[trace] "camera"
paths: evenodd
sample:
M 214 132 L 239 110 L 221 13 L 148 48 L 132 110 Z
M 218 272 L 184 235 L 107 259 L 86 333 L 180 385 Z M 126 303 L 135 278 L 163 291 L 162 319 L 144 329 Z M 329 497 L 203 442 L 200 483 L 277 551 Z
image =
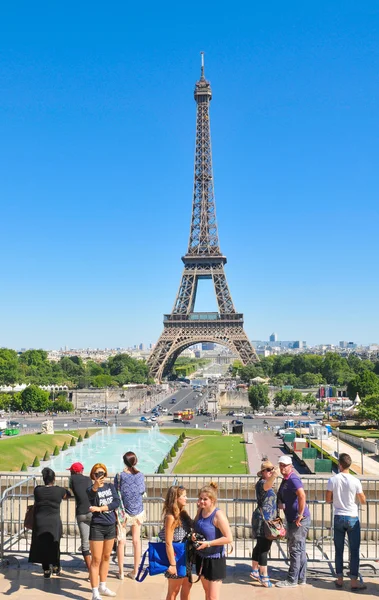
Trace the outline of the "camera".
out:
M 193 543 L 194 547 L 197 548 L 204 542 L 207 541 L 205 537 L 201 534 L 197 533 L 194 533 L 194 536 L 195 540 Z

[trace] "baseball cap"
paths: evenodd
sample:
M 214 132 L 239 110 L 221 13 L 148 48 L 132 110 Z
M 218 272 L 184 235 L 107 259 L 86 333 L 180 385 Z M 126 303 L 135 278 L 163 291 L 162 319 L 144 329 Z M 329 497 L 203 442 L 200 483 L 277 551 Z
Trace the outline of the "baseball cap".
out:
M 278 463 L 281 464 L 288 465 L 292 465 L 292 457 L 288 455 L 283 455 L 278 459 Z
M 83 471 L 84 471 L 84 467 L 82 463 L 78 462 L 74 462 L 68 469 L 65 470 L 69 470 L 72 472 L 77 473 Z

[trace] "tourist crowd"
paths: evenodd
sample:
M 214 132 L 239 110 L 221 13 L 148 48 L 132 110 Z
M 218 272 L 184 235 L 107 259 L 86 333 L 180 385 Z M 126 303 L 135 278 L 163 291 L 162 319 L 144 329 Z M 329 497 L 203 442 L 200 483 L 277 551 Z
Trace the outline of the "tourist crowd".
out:
M 60 574 L 60 541 L 62 534 L 60 507 L 62 500 L 74 496 L 76 504 L 76 517 L 81 539 L 81 551 L 88 570 L 92 591 L 92 600 L 100 600 L 104 596 L 117 596 L 107 585 L 110 557 L 115 544 L 117 544 L 118 578 L 138 579 L 141 556 L 141 527 L 145 520 L 143 500 L 145 493 L 144 475 L 137 469 L 137 455 L 128 451 L 123 457 L 125 468 L 115 476 L 113 483 L 107 482 L 107 467 L 97 462 L 92 468 L 89 476 L 84 475 L 83 464 L 76 462 L 70 466 L 69 490 L 55 485 L 55 473 L 49 468 L 43 468 L 42 475 L 44 484 L 35 488 L 34 520 L 29 562 L 41 563 L 45 579 Z M 226 576 L 226 558 L 228 545 L 232 543 L 232 534 L 227 517 L 217 505 L 217 485 L 212 482 L 199 490 L 196 515 L 190 516 L 186 510 L 187 494 L 183 486 L 171 486 L 167 491 L 162 513 L 163 522 L 158 538 L 164 549 L 163 570 L 168 583 L 167 600 L 175 600 L 179 593 L 182 600 L 188 600 L 192 584 L 192 565 L 202 583 L 206 600 L 218 600 L 222 582 Z M 277 468 L 268 460 L 263 461 L 255 488 L 257 504 L 252 516 L 252 536 L 255 540 L 250 577 L 264 587 L 272 587 L 268 571 L 268 559 L 273 540 L 286 537 L 288 545 L 289 566 L 286 578 L 276 583 L 277 587 L 288 588 L 306 584 L 307 557 L 305 541 L 312 521 L 301 479 L 294 469 L 291 456 L 285 455 L 279 459 Z M 366 503 L 360 480 L 350 474 L 351 459 L 348 454 L 341 454 L 338 461 L 339 473 L 330 478 L 327 486 L 326 501 L 333 503 L 336 587 L 343 588 L 343 553 L 346 534 L 348 539 L 349 549 L 351 591 L 366 589 L 359 576 L 360 525 L 357 502 Z M 131 531 L 133 550 L 133 569 L 124 575 L 124 555 L 126 535 L 128 527 Z M 187 543 L 185 572 L 179 567 L 177 544 Z M 279 488 L 275 485 L 280 472 L 282 479 Z M 280 519 L 280 510 L 284 510 L 285 524 Z

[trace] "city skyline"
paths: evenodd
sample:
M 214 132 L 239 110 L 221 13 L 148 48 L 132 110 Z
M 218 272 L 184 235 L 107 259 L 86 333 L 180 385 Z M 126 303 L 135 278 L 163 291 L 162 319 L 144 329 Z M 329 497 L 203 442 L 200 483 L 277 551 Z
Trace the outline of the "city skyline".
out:
M 280 331 L 280 338 L 306 340 L 311 345 L 348 339 L 365 346 L 379 339 L 379 324 L 376 313 L 379 284 L 376 276 L 379 245 L 377 236 L 379 183 L 376 168 L 378 149 L 378 56 L 376 36 L 379 14 L 375 8 L 324 2 L 308 8 L 297 2 L 284 9 L 279 2 L 220 14 L 212 1 L 204 9 L 204 29 L 199 31 L 197 10 L 151 6 L 149 13 L 117 3 L 118 16 L 95 9 L 90 14 L 82 5 L 76 10 L 74 26 L 70 10 L 63 14 L 58 8 L 28 7 L 21 13 L 11 6 L 2 7 L 0 62 L 4 84 L 0 147 L 0 191 L 4 226 L 0 240 L 3 290 L 0 308 L 0 345 L 7 347 L 128 347 L 138 338 L 147 345 L 158 340 L 164 314 L 170 312 L 181 271 L 179 260 L 186 250 L 191 210 L 195 114 L 192 92 L 199 69 L 199 51 L 205 50 L 206 72 L 213 89 L 211 116 L 216 200 L 221 249 L 228 257 L 226 272 L 236 309 L 243 312 L 248 339 L 268 339 L 269 331 Z M 215 299 L 206 284 L 199 287 L 196 310 L 211 310 Z

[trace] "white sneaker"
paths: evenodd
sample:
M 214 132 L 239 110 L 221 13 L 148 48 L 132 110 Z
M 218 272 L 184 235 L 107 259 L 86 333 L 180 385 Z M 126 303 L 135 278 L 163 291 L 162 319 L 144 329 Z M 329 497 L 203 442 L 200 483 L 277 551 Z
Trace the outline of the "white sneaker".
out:
M 90 600 L 102 600 L 100 595 L 98 594 L 92 594 L 92 599 Z
M 114 597 L 116 596 L 116 593 L 112 591 L 106 587 L 104 588 L 99 589 L 99 593 L 101 596 Z

